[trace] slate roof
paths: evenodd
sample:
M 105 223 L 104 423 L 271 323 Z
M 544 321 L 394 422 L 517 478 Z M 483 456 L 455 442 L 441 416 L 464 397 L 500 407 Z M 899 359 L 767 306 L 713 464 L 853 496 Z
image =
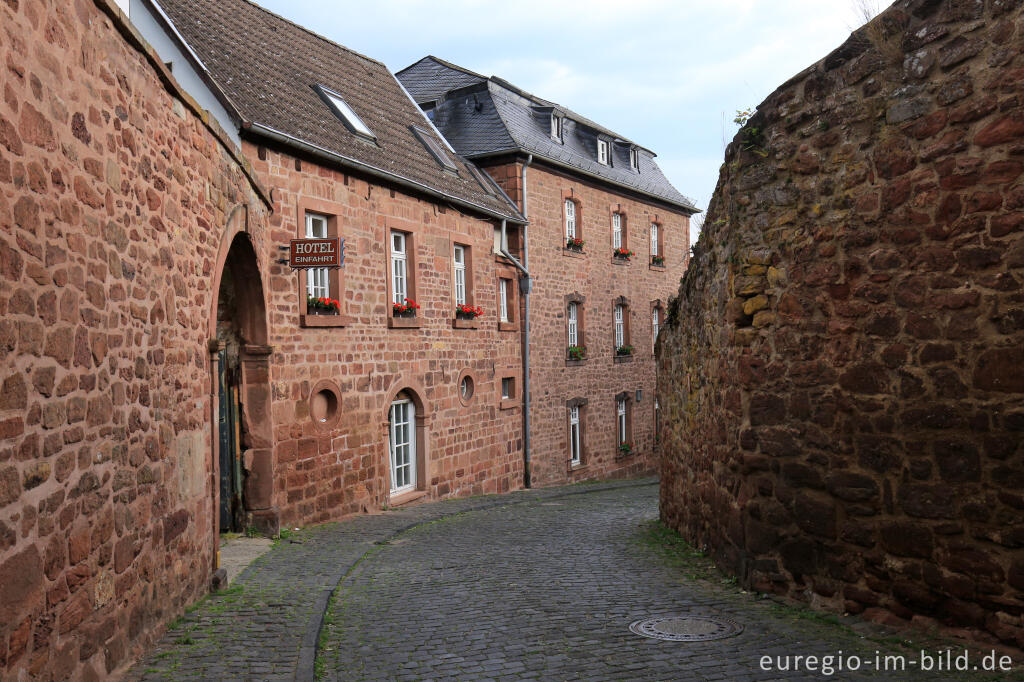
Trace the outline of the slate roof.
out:
M 471 159 L 479 159 L 511 152 L 523 152 L 660 200 L 691 213 L 698 211 L 692 201 L 673 187 L 654 160 L 654 153 L 566 108 L 531 94 L 497 77 L 486 77 L 430 55 L 395 74 L 416 101 L 426 108 L 435 125 L 459 153 Z M 550 116 L 553 111 L 564 117 L 562 142 L 555 141 L 550 134 Z M 597 162 L 597 142 L 599 138 L 609 141 L 611 165 Z M 630 148 L 638 150 L 639 172 L 630 167 Z
M 494 183 L 482 186 L 467 166 L 467 161 L 452 153 L 457 172 L 445 171 L 412 130 L 413 125 L 427 130 L 447 152 L 446 144 L 385 65 L 320 36 L 246 0 L 151 0 L 160 6 L 221 91 L 248 134 L 265 135 L 257 126 L 264 126 L 342 158 L 335 160 L 343 166 L 381 171 L 398 184 L 429 193 L 439 193 L 456 205 L 524 223 L 521 214 Z M 351 132 L 317 92 L 316 85 L 338 92 L 375 135 L 376 143 L 364 139 Z

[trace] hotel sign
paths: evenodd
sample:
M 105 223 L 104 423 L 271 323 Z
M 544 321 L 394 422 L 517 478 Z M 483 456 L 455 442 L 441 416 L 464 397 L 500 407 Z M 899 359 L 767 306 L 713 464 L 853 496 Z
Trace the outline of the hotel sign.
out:
M 343 266 L 344 256 L 344 240 L 337 238 L 311 238 L 307 239 L 291 239 L 290 244 L 289 266 L 293 269 L 326 268 L 337 268 Z

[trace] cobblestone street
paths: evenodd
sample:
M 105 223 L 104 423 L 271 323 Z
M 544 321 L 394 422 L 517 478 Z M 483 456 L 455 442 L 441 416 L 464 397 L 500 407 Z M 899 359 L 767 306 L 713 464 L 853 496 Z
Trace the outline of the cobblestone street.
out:
M 917 673 L 920 646 L 893 650 L 896 640 L 869 626 L 850 627 L 748 594 L 722 580 L 693 580 L 691 567 L 674 560 L 654 539 L 652 522 L 657 518 L 657 485 L 651 480 L 541 490 L 423 505 L 302 531 L 282 542 L 250 566 L 228 590 L 208 599 L 173 627 L 151 654 L 130 673 L 132 679 L 327 679 L 331 680 L 526 679 L 664 680 L 827 679 L 821 672 L 778 670 L 777 656 L 856 656 L 862 670 L 852 674 L 833 660 L 836 679 L 965 679 L 963 674 Z M 636 620 L 669 615 L 721 616 L 737 622 L 745 628 L 737 637 L 703 642 L 662 641 L 634 635 L 628 627 Z M 905 656 L 907 670 L 875 671 L 877 651 Z M 761 656 L 772 656 L 772 670 L 760 670 Z

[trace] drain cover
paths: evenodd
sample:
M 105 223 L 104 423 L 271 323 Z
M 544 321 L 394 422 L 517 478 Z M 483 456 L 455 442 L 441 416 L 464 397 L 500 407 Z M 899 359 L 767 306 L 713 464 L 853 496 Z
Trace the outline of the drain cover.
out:
M 630 626 L 630 630 L 636 634 L 651 638 L 673 641 L 701 641 L 723 639 L 739 634 L 744 629 L 741 624 L 726 618 L 695 616 L 665 616 L 635 621 Z

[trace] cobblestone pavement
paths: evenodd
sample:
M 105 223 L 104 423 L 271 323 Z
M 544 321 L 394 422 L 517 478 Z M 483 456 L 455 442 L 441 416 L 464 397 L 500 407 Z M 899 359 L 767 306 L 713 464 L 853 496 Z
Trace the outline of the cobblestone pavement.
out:
M 318 633 L 322 628 L 316 672 L 329 680 L 591 680 L 719 680 L 828 679 L 823 674 L 759 669 L 761 656 L 838 655 L 859 657 L 861 672 L 835 671 L 835 679 L 966 679 L 962 674 L 917 673 L 918 649 L 896 649 L 871 627 L 853 629 L 815 617 L 795 617 L 795 612 L 726 585 L 691 579 L 650 538 L 651 521 L 657 518 L 657 486 L 650 480 L 520 492 L 509 495 L 440 502 L 305 530 L 282 542 L 248 568 L 230 589 L 210 598 L 183 619 L 129 675 L 130 679 L 312 680 Z M 737 637 L 709 642 L 663 642 L 631 634 L 629 624 L 641 618 L 682 614 L 729 617 L 746 628 Z M 874 673 L 876 651 L 906 656 L 907 670 Z

